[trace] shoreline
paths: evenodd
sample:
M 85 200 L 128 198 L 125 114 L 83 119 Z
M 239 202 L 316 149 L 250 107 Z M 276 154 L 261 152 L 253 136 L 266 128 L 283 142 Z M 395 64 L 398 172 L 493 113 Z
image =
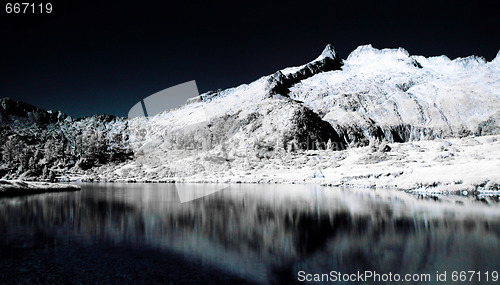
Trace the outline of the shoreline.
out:
M 61 183 L 37 182 L 28 181 L 12 180 L 0 180 L 0 198 L 7 197 L 12 197 L 46 193 L 59 192 L 76 191 L 80 191 L 81 187 L 75 184 Z
M 118 184 L 210 184 L 233 185 L 241 185 L 239 184 L 252 185 L 264 184 L 271 185 L 315 185 L 325 187 L 348 189 L 395 190 L 426 198 L 425 197 L 430 198 L 440 196 L 473 197 L 480 199 L 487 197 L 500 197 L 500 190 L 492 190 L 479 186 L 472 190 L 470 189 L 466 190 L 462 189 L 448 190 L 450 188 L 444 187 L 432 187 L 424 188 L 404 189 L 395 187 L 383 186 L 377 186 L 375 187 L 363 185 L 349 184 L 335 184 L 314 182 L 308 181 L 304 182 L 286 181 L 282 182 L 272 181 L 274 182 L 264 181 L 227 182 L 221 181 L 216 182 L 204 180 L 205 181 L 167 181 L 163 180 L 157 181 L 151 181 L 147 180 L 143 181 L 129 180 L 131 181 L 92 181 L 70 182 L 68 183 L 80 183 L 99 184 L 103 183 Z

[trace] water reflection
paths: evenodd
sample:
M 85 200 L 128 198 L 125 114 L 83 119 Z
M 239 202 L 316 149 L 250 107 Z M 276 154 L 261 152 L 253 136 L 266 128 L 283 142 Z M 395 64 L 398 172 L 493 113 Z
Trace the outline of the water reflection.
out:
M 400 191 L 326 188 L 317 186 L 283 185 L 232 185 L 220 192 L 181 205 L 175 187 L 169 184 L 87 184 L 80 193 L 56 193 L 14 198 L 0 199 L 0 237 L 8 247 L 45 248 L 57 244 L 64 249 L 66 244 L 82 243 L 93 247 L 106 243 L 118 246 L 128 245 L 174 251 L 191 260 L 198 260 L 246 279 L 261 283 L 293 283 L 299 270 L 316 273 L 327 273 L 333 270 L 347 273 L 359 270 L 400 273 L 433 273 L 437 270 L 498 270 L 500 263 L 500 208 L 495 204 L 487 205 L 474 199 L 455 197 L 433 200 L 422 200 Z M 200 185 L 196 185 L 193 191 L 199 191 Z M 189 186 L 184 186 L 183 191 L 189 191 Z

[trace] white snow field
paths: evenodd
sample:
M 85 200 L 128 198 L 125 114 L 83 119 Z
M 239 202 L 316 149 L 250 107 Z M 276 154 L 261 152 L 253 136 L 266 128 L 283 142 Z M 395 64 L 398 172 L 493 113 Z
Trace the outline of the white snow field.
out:
M 132 161 L 90 169 L 84 175 L 70 179 L 113 181 L 165 181 L 253 183 L 314 183 L 332 185 L 375 187 L 392 187 L 417 191 L 499 191 L 500 181 L 500 54 L 490 62 L 475 56 L 451 60 L 444 56 L 436 57 L 411 56 L 405 49 L 375 49 L 371 45 L 361 46 L 351 53 L 341 68 L 334 66 L 338 56 L 329 44 L 320 56 L 309 64 L 285 69 L 238 87 L 206 93 L 182 107 L 166 111 L 153 117 L 131 119 L 128 126 L 135 157 Z

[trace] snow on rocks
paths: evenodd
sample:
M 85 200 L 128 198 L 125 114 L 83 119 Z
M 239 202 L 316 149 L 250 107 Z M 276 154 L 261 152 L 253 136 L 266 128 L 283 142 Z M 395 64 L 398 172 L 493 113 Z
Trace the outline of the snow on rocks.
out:
M 290 97 L 301 101 L 318 113 L 325 114 L 323 118 L 331 123 L 339 133 L 344 133 L 354 139 L 351 133 L 359 129 L 360 136 L 370 136 L 369 128 L 381 129 L 378 136 L 391 142 L 439 138 L 451 136 L 498 134 L 500 102 L 500 79 L 497 61 L 487 62 L 481 58 L 473 56 L 451 60 L 444 56 L 427 58 L 420 56 L 412 56 L 404 49 L 387 49 L 379 50 L 369 45 L 358 47 L 343 63 L 342 70 L 323 72 L 303 80 L 291 88 Z
M 318 178 L 325 178 L 325 177 L 320 170 L 316 170 L 314 171 L 305 178 L 311 179 Z

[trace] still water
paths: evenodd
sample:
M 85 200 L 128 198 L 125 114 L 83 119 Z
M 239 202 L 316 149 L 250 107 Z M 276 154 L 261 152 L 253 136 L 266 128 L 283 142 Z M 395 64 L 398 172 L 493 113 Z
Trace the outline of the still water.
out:
M 430 284 L 458 284 L 451 281 L 453 271 L 477 271 L 482 279 L 473 276 L 468 284 L 492 284 L 492 272 L 500 270 L 500 207 L 495 198 L 457 197 L 422 198 L 396 190 L 348 189 L 303 185 L 239 185 L 216 186 L 224 189 L 211 195 L 181 204 L 174 184 L 83 184 L 80 192 L 44 194 L 0 199 L 0 265 L 1 283 L 89 283 L 242 284 L 299 284 L 299 274 L 328 274 L 333 271 L 347 273 L 370 271 L 382 274 L 430 274 Z M 183 193 L 197 193 L 215 185 L 185 184 L 182 188 Z M 447 282 L 438 282 L 436 273 L 446 273 Z M 358 281 L 344 284 L 372 284 L 377 282 Z M 487 273 L 491 279 L 485 283 Z

